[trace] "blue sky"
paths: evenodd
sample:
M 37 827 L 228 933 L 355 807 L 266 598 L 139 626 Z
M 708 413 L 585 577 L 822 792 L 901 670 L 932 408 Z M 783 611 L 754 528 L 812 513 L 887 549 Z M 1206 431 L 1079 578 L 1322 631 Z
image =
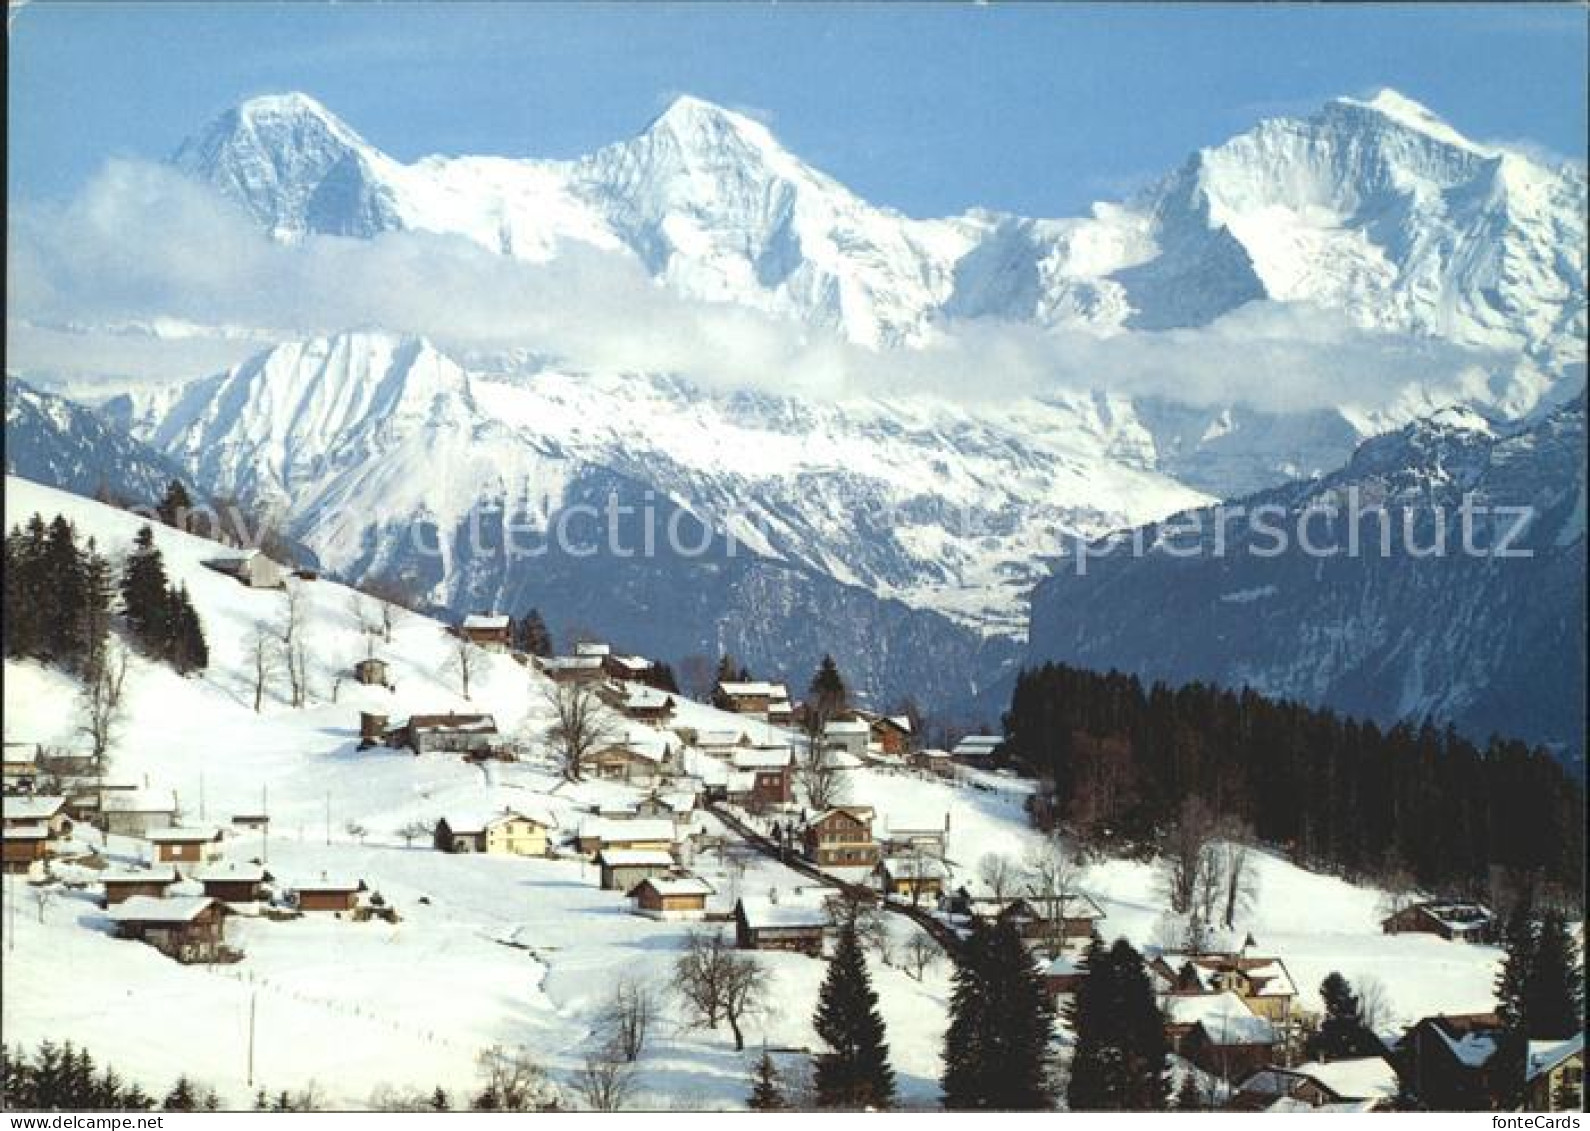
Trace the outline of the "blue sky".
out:
M 300 88 L 320 98 L 376 144 L 404 160 L 436 151 L 570 157 L 635 132 L 681 90 L 755 112 L 795 151 L 869 198 L 917 215 L 944 214 L 978 204 L 1031 214 L 1062 215 L 1118 195 L 1266 115 L 1306 112 L 1331 96 L 1390 85 L 1423 102 L 1475 138 L 1522 140 L 1584 160 L 1588 10 L 1578 6 L 1201 6 L 1055 7 L 411 4 L 43 4 L 14 15 L 10 59 L 10 189 L 27 197 L 64 195 L 112 153 L 163 157 L 207 117 L 249 94 Z

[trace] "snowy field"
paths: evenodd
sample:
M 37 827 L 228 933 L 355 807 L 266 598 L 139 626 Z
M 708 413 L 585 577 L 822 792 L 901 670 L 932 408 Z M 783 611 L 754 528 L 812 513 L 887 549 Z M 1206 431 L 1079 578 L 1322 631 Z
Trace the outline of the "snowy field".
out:
M 663 991 L 691 925 L 635 917 L 620 893 L 599 891 L 595 867 L 579 860 L 440 855 L 425 842 L 406 848 L 397 830 L 409 822 L 521 803 L 553 814 L 568 832 L 591 805 L 639 795 L 612 783 L 565 784 L 538 761 L 478 768 L 450 756 L 357 750 L 357 712 L 491 711 L 505 733 L 543 730 L 541 678 L 506 656 L 484 656 L 466 701 L 447 665 L 452 643 L 437 622 L 400 612 L 392 643 L 375 646 L 390 664 L 395 693 L 342 679 L 367 647 L 350 591 L 325 581 L 306 582 L 313 702 L 294 710 L 277 693 L 255 714 L 246 648 L 257 629 L 281 623 L 284 595 L 249 589 L 201 565 L 217 546 L 156 526 L 169 574 L 187 584 L 208 634 L 212 664 L 201 680 L 135 660 L 129 679 L 130 713 L 109 776 L 177 790 L 187 824 L 219 824 L 268 804 L 272 834 L 229 836 L 223 849 L 230 860 L 264 859 L 278 881 L 345 873 L 361 877 L 399 912 L 400 922 L 228 920 L 228 937 L 246 956 L 233 966 L 180 966 L 145 945 L 114 939 L 89 890 L 62 893 L 41 911 L 16 876 L 7 879 L 16 930 L 6 943 L 1 1028 L 7 1044 L 71 1039 L 151 1089 L 164 1089 L 183 1071 L 214 1085 L 233 1106 L 248 1101 L 248 1014 L 255 1005 L 254 1085 L 277 1090 L 315 1083 L 333 1105 L 362 1106 L 379 1084 L 473 1092 L 476 1054 L 493 1045 L 528 1047 L 576 1103 L 569 1083 L 596 1038 L 598 1013 L 622 978 Z M 1378 932 L 1380 894 L 1264 857 L 1257 900 L 1245 923 L 1263 952 L 1283 957 L 1311 1009 L 1325 973 L 1374 974 L 1385 984 L 1398 1017 L 1489 1008 L 1496 950 Z M 728 1030 L 687 1029 L 670 1001 L 639 1066 L 635 1107 L 741 1107 L 752 1061 L 762 1048 L 806 1049 L 823 963 L 797 955 L 765 955 L 773 1007 L 747 1024 L 745 1053 L 735 1053 Z M 948 826 L 951 866 L 969 876 L 987 852 L 1023 856 L 1038 839 L 1024 824 L 1022 782 L 988 775 L 953 784 L 902 771 L 868 768 L 851 771 L 847 800 L 876 807 L 882 829 Z M 921 982 L 872 960 L 905 1105 L 935 1107 L 949 973 L 942 963 Z M 72 742 L 74 682 L 35 662 L 5 663 L 5 740 Z M 1087 868 L 1082 885 L 1106 911 L 1105 934 L 1150 943 L 1159 916 L 1161 880 L 1154 865 L 1114 860 Z M 140 522 L 133 516 L 15 478 L 6 480 L 6 525 L 62 512 L 109 553 L 124 553 Z M 717 890 L 712 905 L 726 910 L 736 895 L 811 885 L 808 879 L 733 845 L 692 861 Z M 705 730 L 749 729 L 744 719 L 687 703 L 675 724 Z M 113 836 L 101 850 L 117 863 L 148 858 L 144 842 Z M 754 740 L 777 738 L 774 728 L 752 726 Z M 891 916 L 896 933 L 916 929 Z M 704 814 L 707 832 L 725 831 Z

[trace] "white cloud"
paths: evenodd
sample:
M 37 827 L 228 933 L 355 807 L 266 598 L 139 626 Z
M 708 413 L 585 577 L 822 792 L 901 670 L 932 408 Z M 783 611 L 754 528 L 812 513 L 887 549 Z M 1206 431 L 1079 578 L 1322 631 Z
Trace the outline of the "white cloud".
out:
M 631 256 L 573 248 L 546 264 L 531 264 L 486 251 L 459 237 L 395 232 L 369 241 L 315 236 L 291 247 L 269 241 L 239 209 L 161 165 L 114 160 L 75 198 L 61 207 L 35 207 L 12 217 L 11 316 L 35 323 L 88 325 L 172 318 L 206 326 L 259 328 L 283 338 L 367 326 L 427 335 L 460 348 L 524 348 L 590 370 L 672 372 L 716 386 L 753 386 L 818 397 L 919 394 L 985 400 L 1077 389 L 1160 396 L 1195 404 L 1243 403 L 1258 409 L 1307 409 L 1352 402 L 1369 410 L 1398 398 L 1411 384 L 1456 395 L 1506 358 L 1479 355 L 1445 343 L 1363 330 L 1338 313 L 1290 304 L 1252 303 L 1203 328 L 1100 336 L 984 320 L 948 324 L 935 342 L 919 348 L 874 352 L 745 307 L 688 300 L 654 282 Z M 12 325 L 13 368 L 84 371 L 117 347 L 105 338 L 19 331 Z M 168 343 L 173 365 L 213 360 L 192 337 Z M 156 347 L 143 342 L 139 365 L 153 366 Z

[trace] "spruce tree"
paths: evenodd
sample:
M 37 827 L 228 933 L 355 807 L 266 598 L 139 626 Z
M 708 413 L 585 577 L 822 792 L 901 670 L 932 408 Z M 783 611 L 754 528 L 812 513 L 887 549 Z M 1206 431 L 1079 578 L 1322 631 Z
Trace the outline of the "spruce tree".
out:
M 878 1010 L 878 1001 L 853 923 L 843 925 L 821 990 L 813 1024 L 817 1033 L 829 1049 L 816 1057 L 815 1083 L 818 1107 L 852 1109 L 886 1109 L 893 1104 L 895 1085 L 883 1020 Z
M 1166 1110 L 1168 1083 L 1166 1065 L 1168 1053 L 1161 1018 L 1141 955 L 1123 939 L 1107 950 L 1095 939 L 1084 961 L 1085 973 L 1068 1015 L 1076 1041 L 1067 1101 L 1073 1110 Z
M 749 1108 L 754 1111 L 773 1111 L 786 1110 L 789 1105 L 782 1092 L 777 1070 L 769 1054 L 765 1049 L 754 1067 L 752 1089 L 748 1102 Z
M 145 524 L 135 537 L 134 546 L 125 563 L 120 586 L 124 614 L 135 642 L 149 655 L 163 656 L 171 637 L 168 622 L 169 612 L 168 585 L 162 557 L 155 544 L 152 529 Z
M 185 1075 L 181 1074 L 161 1104 L 162 1110 L 189 1112 L 198 1110 L 198 1098 L 192 1084 Z
M 1581 1010 L 1582 992 L 1574 950 L 1565 919 L 1561 913 L 1554 909 L 1547 912 L 1541 922 L 1533 960 L 1524 985 L 1523 1010 L 1525 1032 L 1529 1040 L 1566 1040 L 1581 1031 Z
M 991 928 L 976 926 L 957 967 L 945 1048 L 944 1105 L 952 1110 L 1040 1110 L 1052 1105 L 1047 1086 L 1049 1043 L 1052 1033 L 1053 1011 L 1033 961 L 1016 928 L 1006 919 Z
M 1525 998 L 1536 951 L 1536 936 L 1533 907 L 1529 899 L 1519 899 L 1512 908 L 1505 923 L 1501 941 L 1504 957 L 1495 985 L 1498 1014 L 1509 1028 L 1522 1030 L 1525 1023 Z
M 533 607 L 515 623 L 516 647 L 519 651 L 532 655 L 549 658 L 555 652 L 551 634 L 542 616 L 537 608 Z
M 193 505 L 190 495 L 180 481 L 172 480 L 155 510 L 162 524 L 184 530 L 188 529 L 188 517 Z
M 825 654 L 809 686 L 810 702 L 825 719 L 830 719 L 848 707 L 848 690 L 836 664 L 831 655 Z
M 186 675 L 193 671 L 205 669 L 208 665 L 208 649 L 201 622 L 184 585 L 168 593 L 167 638 L 165 653 L 179 673 Z
M 951 1110 L 978 1110 L 987 1107 L 989 1068 L 987 1035 L 993 1023 L 987 1012 L 992 995 L 986 984 L 989 971 L 990 929 L 978 919 L 956 959 L 943 1057 L 944 1071 L 941 1081 L 944 1108 Z
M 437 1086 L 433 1092 L 428 1102 L 429 1111 L 444 1112 L 450 1110 L 450 1104 L 448 1095 L 442 1087 Z
M 45 600 L 44 648 L 46 656 L 74 666 L 80 662 L 87 650 L 84 628 L 89 599 L 84 555 L 78 545 L 74 529 L 64 517 L 58 515 L 50 524 L 39 566 Z
M 1325 1015 L 1317 1032 L 1307 1042 L 1307 1051 L 1312 1058 L 1326 1061 L 1380 1055 L 1386 1050 L 1364 1022 L 1360 1003 L 1349 982 L 1338 972 L 1331 972 L 1321 985 L 1320 991 L 1325 1007 Z

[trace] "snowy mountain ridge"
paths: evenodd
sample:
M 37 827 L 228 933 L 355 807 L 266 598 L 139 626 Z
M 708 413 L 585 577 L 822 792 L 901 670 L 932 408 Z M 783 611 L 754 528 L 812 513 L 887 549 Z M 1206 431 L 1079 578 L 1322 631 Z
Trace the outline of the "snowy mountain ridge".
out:
M 1309 118 L 1272 118 L 1223 144 L 1200 150 L 1181 168 L 1131 201 L 1097 204 L 1087 217 L 1042 220 L 978 211 L 922 221 L 870 204 L 786 150 L 762 123 L 697 98 L 682 96 L 638 135 L 574 161 L 432 156 L 406 165 L 379 151 L 307 94 L 252 99 L 218 117 L 176 151 L 175 166 L 238 200 L 267 230 L 289 241 L 313 233 L 366 237 L 403 229 L 456 233 L 504 254 L 542 261 L 575 242 L 634 255 L 655 278 L 694 298 L 734 302 L 793 317 L 869 346 L 922 343 L 951 318 L 988 317 L 1099 331 L 1201 325 L 1255 298 L 1312 303 L 1345 311 L 1361 324 L 1525 351 L 1549 369 L 1573 362 L 1584 330 L 1582 169 L 1549 169 L 1519 152 L 1478 146 L 1412 100 L 1387 90 L 1370 100 L 1337 99 Z

